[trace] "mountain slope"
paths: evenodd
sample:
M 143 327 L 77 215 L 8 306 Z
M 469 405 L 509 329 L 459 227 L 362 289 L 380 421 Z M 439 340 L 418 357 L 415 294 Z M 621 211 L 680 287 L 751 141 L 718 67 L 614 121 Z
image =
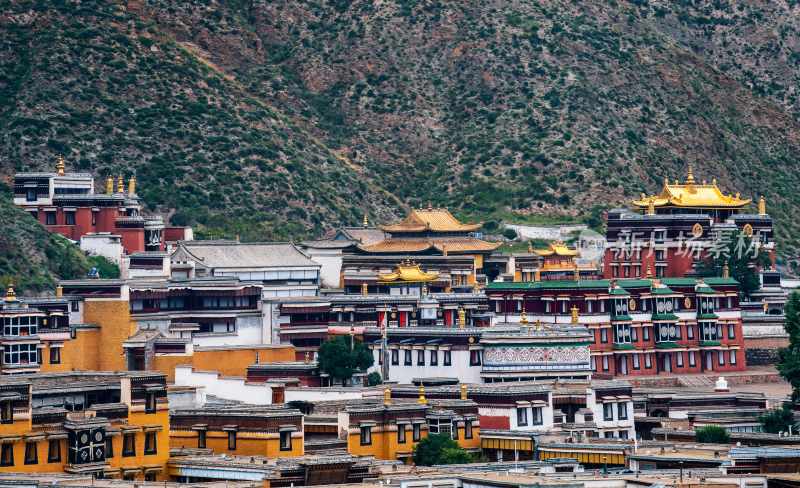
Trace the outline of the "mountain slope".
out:
M 63 2 L 57 10 L 47 10 L 44 2 L 1 2 L 0 35 L 0 92 L 0 129 L 3 134 L 0 163 L 3 169 L 49 165 L 59 150 L 82 167 L 102 173 L 136 170 L 148 202 L 166 213 L 178 207 L 175 223 L 200 222 L 210 233 L 223 231 L 253 238 L 307 236 L 341 223 L 355 224 L 367 210 L 374 219 L 386 219 L 403 205 L 444 204 L 471 218 L 531 219 L 540 214 L 595 219 L 600 209 L 623 203 L 643 191 L 657 191 L 664 178 L 682 177 L 691 162 L 699 179 L 717 178 L 724 189 L 750 197 L 766 194 L 784 254 L 793 256 L 800 226 L 792 217 L 798 208 L 800 125 L 798 121 L 798 7 L 794 1 L 758 2 L 706 1 L 532 2 L 489 0 L 482 2 L 403 0 L 388 2 L 334 0 L 130 1 L 117 4 L 97 1 Z

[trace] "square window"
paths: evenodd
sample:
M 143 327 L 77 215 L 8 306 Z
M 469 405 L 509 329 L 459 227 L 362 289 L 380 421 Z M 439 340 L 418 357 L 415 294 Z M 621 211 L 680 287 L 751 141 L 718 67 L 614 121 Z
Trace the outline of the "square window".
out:
M 75 212 L 66 212 L 64 213 L 65 219 L 65 225 L 75 225 Z
M 46 220 L 45 224 L 48 225 L 56 225 L 56 213 L 54 212 L 45 212 L 45 220 Z
M 61 362 L 61 348 L 57 347 L 53 347 L 51 346 L 49 350 L 49 356 L 50 356 L 49 360 L 50 364 L 60 364 Z
M 35 189 L 27 189 L 26 192 L 26 201 L 29 202 L 34 202 L 38 199 L 37 190 Z

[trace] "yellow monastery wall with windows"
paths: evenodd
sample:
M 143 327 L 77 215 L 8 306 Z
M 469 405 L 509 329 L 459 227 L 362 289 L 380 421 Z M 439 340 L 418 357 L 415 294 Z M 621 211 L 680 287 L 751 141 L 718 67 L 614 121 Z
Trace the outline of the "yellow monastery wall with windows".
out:
M 265 364 L 279 362 L 290 362 L 296 360 L 294 346 L 290 345 L 267 345 L 237 348 L 199 348 L 195 350 L 192 364 L 195 369 L 201 371 L 215 371 L 224 376 L 244 376 L 248 366 L 258 363 Z
M 304 455 L 304 440 L 302 432 L 292 432 L 292 450 L 280 450 L 280 433 L 236 432 L 236 449 L 228 449 L 228 431 L 206 431 L 206 448 L 210 449 L 216 454 L 225 454 L 245 456 L 292 457 Z M 169 442 L 171 448 L 198 448 L 198 435 L 197 431 L 174 430 L 170 432 Z
M 54 372 L 65 372 L 77 370 L 92 371 L 99 370 L 100 329 L 96 328 L 76 329 L 76 335 L 74 339 L 65 340 L 61 349 L 60 364 L 50 364 L 50 345 L 46 342 L 42 352 L 42 357 L 41 372 L 45 373 Z M 120 342 L 119 349 L 123 348 Z
M 386 426 L 373 426 L 371 434 L 371 443 L 367 445 L 361 445 L 361 441 L 360 430 L 357 428 L 349 430 L 347 442 L 348 453 L 352 455 L 361 456 L 373 456 L 378 459 L 387 460 L 398 460 L 398 454 L 405 454 L 410 455 L 413 451 L 414 446 L 420 441 L 413 441 L 413 428 L 409 425 L 404 427 L 407 429 L 404 443 L 397 443 L 397 427 L 394 425 Z M 426 438 L 428 434 L 427 428 L 422 428 L 420 434 L 420 440 Z

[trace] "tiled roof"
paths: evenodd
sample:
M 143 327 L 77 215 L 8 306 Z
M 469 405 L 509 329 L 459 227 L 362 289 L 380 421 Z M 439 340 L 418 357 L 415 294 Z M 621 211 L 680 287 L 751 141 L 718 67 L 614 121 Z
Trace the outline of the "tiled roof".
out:
M 598 280 L 581 280 L 577 281 L 571 280 L 544 281 L 532 282 L 492 282 L 487 285 L 488 290 L 518 289 L 522 290 L 531 289 L 607 289 L 612 281 L 605 279 Z M 652 288 L 652 280 L 646 279 L 617 279 L 613 281 L 623 289 Z M 660 278 L 661 283 L 671 287 L 694 286 L 698 283 L 696 278 Z M 728 285 L 738 285 L 738 281 L 733 278 L 713 277 L 707 277 L 702 280 L 707 285 L 717 286 Z
M 472 232 L 480 229 L 483 224 L 463 224 L 456 219 L 447 209 L 441 208 L 428 208 L 426 209 L 413 209 L 406 218 L 396 224 L 381 227 L 382 229 L 390 233 L 399 232 L 419 232 L 427 230 L 437 232 L 451 232 L 455 231 L 464 232 Z
M 454 238 L 416 239 L 391 238 L 369 245 L 363 245 L 359 247 L 365 251 L 375 253 L 409 253 L 422 252 L 432 248 L 442 252 L 486 252 L 496 250 L 500 245 L 500 243 L 494 243 L 471 237 L 458 237 Z

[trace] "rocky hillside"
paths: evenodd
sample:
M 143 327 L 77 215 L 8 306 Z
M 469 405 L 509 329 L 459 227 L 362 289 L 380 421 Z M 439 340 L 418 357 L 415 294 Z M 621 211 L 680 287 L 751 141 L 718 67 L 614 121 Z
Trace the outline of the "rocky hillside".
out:
M 238 233 L 247 238 L 274 238 L 312 235 L 339 223 L 357 223 L 365 211 L 375 219 L 386 219 L 406 205 L 419 205 L 429 200 L 474 218 L 532 221 L 555 217 L 596 221 L 601 210 L 645 191 L 656 191 L 664 177 L 682 177 L 691 162 L 699 179 L 717 178 L 727 191 L 767 195 L 769 210 L 779 221 L 783 253 L 793 256 L 800 240 L 800 223 L 791 217 L 800 205 L 798 159 L 800 152 L 800 58 L 800 7 L 795 0 L 743 2 L 722 0 L 640 0 L 601 2 L 487 0 L 479 2 L 416 0 L 253 0 L 18 1 L 0 0 L 0 166 L 6 174 L 18 168 L 50 166 L 59 151 L 78 167 L 102 174 L 136 171 L 146 200 L 177 223 L 200 223 L 203 233 Z

